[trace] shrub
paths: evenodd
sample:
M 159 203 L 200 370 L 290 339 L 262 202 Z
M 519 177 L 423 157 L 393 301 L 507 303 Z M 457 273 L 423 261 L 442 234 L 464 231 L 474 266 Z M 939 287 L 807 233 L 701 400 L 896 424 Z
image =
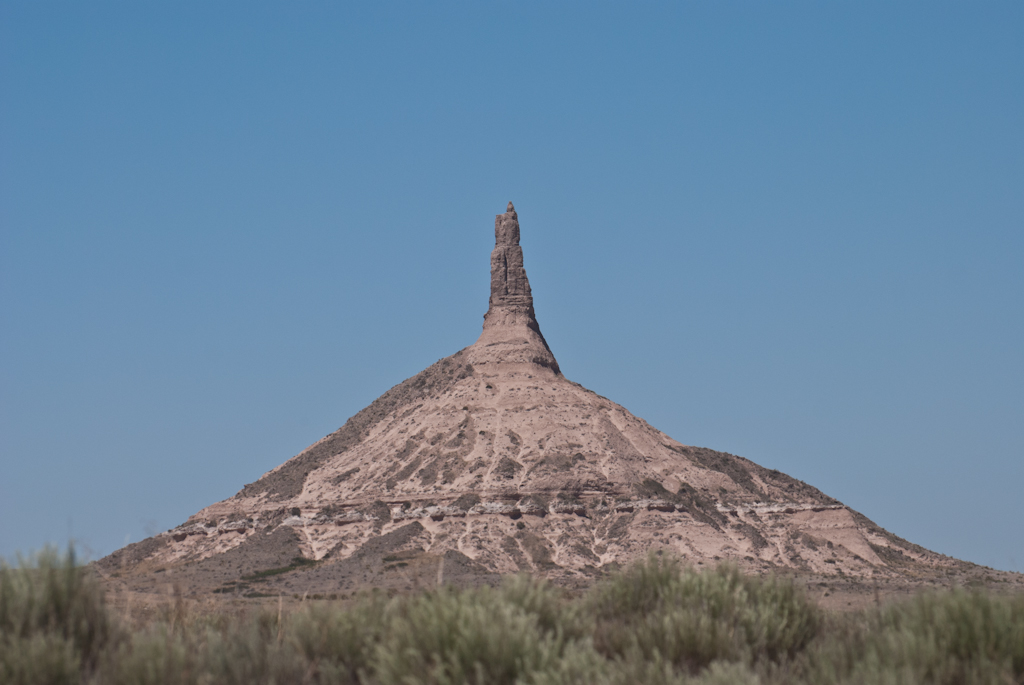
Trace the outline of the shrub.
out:
M 54 632 L 33 633 L 26 637 L 18 635 L 8 635 L 0 636 L 0 682 L 10 685 L 69 685 L 80 682 L 82 662 L 80 655 L 73 642 Z
M 921 594 L 905 602 L 840 619 L 824 639 L 813 644 L 803 669 L 806 682 L 827 683 L 846 683 L 879 682 L 899 677 L 902 682 L 967 685 L 979 683 L 1024 682 L 1024 596 L 1002 597 L 975 591 L 953 591 Z
M 360 683 L 372 668 L 375 646 L 381 642 L 386 632 L 385 615 L 387 600 L 379 594 L 363 595 L 353 607 L 344 610 L 332 605 L 315 605 L 294 615 L 291 624 L 291 640 L 300 654 L 311 666 L 311 675 L 323 683 Z
M 528 685 L 867 685 L 873 683 L 940 684 L 1024 683 L 1024 595 L 1003 597 L 979 591 L 934 592 L 865 612 L 823 615 L 792 584 L 772 578 L 744 577 L 732 565 L 704 571 L 683 568 L 675 559 L 652 556 L 577 596 L 525 575 L 507 578 L 500 587 L 458 591 L 450 588 L 410 595 L 366 594 L 347 607 L 325 602 L 305 603 L 294 612 L 224 609 L 205 614 L 179 594 L 154 614 L 148 626 L 133 632 L 119 628 L 103 601 L 101 589 L 89 570 L 76 565 L 72 551 L 62 556 L 49 549 L 14 568 L 0 566 L 0 684 L 179 685 L 305 683 L 324 685 L 422 685 L 502 683 Z
M 90 670 L 94 668 L 101 653 L 114 636 L 114 627 L 104 603 L 104 593 L 90 570 L 78 565 L 73 547 L 62 555 L 50 547 L 28 559 L 21 559 L 16 569 L 0 561 L 0 673 L 4 674 L 3 682 L 64 682 L 65 674 L 82 669 Z
M 499 600 L 515 606 L 534 618 L 539 628 L 547 634 L 560 636 L 570 639 L 577 639 L 589 634 L 589 626 L 585 624 L 585 619 L 580 613 L 576 605 L 568 600 L 562 591 L 555 588 L 545 580 L 535 578 L 527 574 L 521 573 L 514 576 L 507 577 L 497 591 Z
M 302 682 L 307 665 L 293 646 L 285 643 L 286 625 L 279 624 L 278 613 L 259 612 L 254 618 L 241 622 L 225 631 L 210 631 L 206 633 L 205 670 L 210 676 L 207 681 L 223 685 L 249 685 Z
M 652 555 L 601 586 L 594 593 L 591 610 L 595 621 L 595 643 L 599 651 L 610 657 L 622 657 L 635 653 L 646 659 L 663 658 L 680 668 L 695 672 L 718 660 L 732 661 L 777 660 L 793 655 L 803 648 L 817 632 L 819 621 L 818 609 L 790 583 L 775 579 L 743 576 L 735 566 L 725 565 L 703 572 L 683 567 L 673 558 Z
M 524 679 L 532 673 L 549 669 L 558 661 L 564 643 L 558 630 L 552 632 L 541 627 L 537 614 L 532 614 L 516 603 L 504 599 L 498 591 L 485 587 L 477 590 L 459 592 L 446 589 L 395 602 L 389 607 L 388 634 L 376 650 L 377 679 L 381 684 L 401 683 L 491 685 L 512 684 Z M 531 601 L 528 593 L 518 593 L 525 605 Z
M 196 639 L 193 633 L 186 635 L 181 631 L 173 631 L 169 625 L 161 623 L 134 634 L 130 640 L 125 640 L 112 649 L 102 665 L 100 682 L 110 685 L 193 685 L 198 683 L 206 665 L 202 662 L 207 650 L 201 639 Z

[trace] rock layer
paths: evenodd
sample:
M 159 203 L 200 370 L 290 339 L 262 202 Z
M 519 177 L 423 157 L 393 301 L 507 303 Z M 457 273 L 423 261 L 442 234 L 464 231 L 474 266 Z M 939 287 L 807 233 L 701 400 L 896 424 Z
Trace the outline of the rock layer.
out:
M 965 565 L 897 538 L 811 486 L 737 456 L 681 444 L 614 403 L 564 378 L 539 328 L 520 247 L 518 217 L 511 203 L 495 222 L 496 244 L 491 256 L 491 297 L 478 342 L 394 387 L 335 431 L 223 502 L 210 505 L 173 530 L 124 549 L 99 562 L 101 568 L 121 570 L 140 589 L 156 582 L 150 570 L 172 570 L 193 588 L 239 593 L 258 577 L 264 592 L 333 592 L 367 583 L 404 585 L 449 580 L 488 582 L 502 574 L 528 570 L 562 582 L 582 582 L 655 549 L 667 549 L 696 564 L 729 558 L 750 571 L 782 568 L 820 574 L 878 578 L 934 575 Z M 293 569 L 282 560 L 297 559 Z

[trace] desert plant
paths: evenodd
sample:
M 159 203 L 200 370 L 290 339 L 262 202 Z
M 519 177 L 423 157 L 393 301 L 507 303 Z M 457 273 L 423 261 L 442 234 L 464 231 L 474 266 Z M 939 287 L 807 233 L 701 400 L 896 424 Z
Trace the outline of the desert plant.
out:
M 536 617 L 490 588 L 462 592 L 446 589 L 395 602 L 389 608 L 388 633 L 376 651 L 376 679 L 383 684 L 468 684 L 473 685 L 515 683 L 528 678 L 531 673 L 551 668 L 559 659 L 564 642 L 561 635 L 543 630 Z
M 590 634 L 589 626 L 579 610 L 578 603 L 570 602 L 564 592 L 554 587 L 545 580 L 521 573 L 506 578 L 497 591 L 499 600 L 516 606 L 535 619 L 539 628 L 546 633 L 570 639 L 577 639 Z
M 385 620 L 388 601 L 381 593 L 370 593 L 360 597 L 354 606 L 345 609 L 330 605 L 314 605 L 294 614 L 289 631 L 291 642 L 309 665 L 310 675 L 322 683 L 352 684 L 364 682 L 374 665 L 372 661 L 376 645 L 382 641 L 387 628 Z
M 860 614 L 837 618 L 821 639 L 812 644 L 798 671 L 804 681 L 824 684 L 886 682 L 926 683 L 939 685 L 1024 682 L 1024 596 L 1002 597 L 977 591 L 954 590 L 921 594 L 906 601 Z
M 590 602 L 595 624 L 595 643 L 599 651 L 610 657 L 621 657 L 635 653 L 646 659 L 663 658 L 680 668 L 695 672 L 718 660 L 732 661 L 777 660 L 794 655 L 804 647 L 816 633 L 819 623 L 819 613 L 816 607 L 790 583 L 778 579 L 743 576 L 735 566 L 727 565 L 701 572 L 682 567 L 677 559 L 653 554 L 597 588 Z
M 133 634 L 131 639 L 123 641 L 109 651 L 100 668 L 98 682 L 109 685 L 194 685 L 200 682 L 206 668 L 205 660 L 207 648 L 196 629 L 174 630 L 169 624 L 159 623 Z
M 7 685 L 70 685 L 81 681 L 82 659 L 73 642 L 54 632 L 38 632 L 25 637 L 18 635 L 0 635 L 0 683 Z
M 276 612 L 262 611 L 250 616 L 238 616 L 233 622 L 192 620 L 186 624 L 161 621 L 150 626 L 117 645 L 98 671 L 97 682 L 112 685 L 187 685 L 213 683 L 231 685 L 303 682 L 309 666 L 298 650 L 286 642 L 284 625 Z
M 578 595 L 524 575 L 507 578 L 500 587 L 460 590 L 449 588 L 409 595 L 366 594 L 347 605 L 323 602 L 305 603 L 295 610 L 254 604 L 214 608 L 187 601 L 179 591 L 141 627 L 129 632 L 110 613 L 96 578 L 67 554 L 46 550 L 14 567 L 0 566 L 0 684 L 181 685 L 304 683 L 323 685 L 422 685 L 497 683 L 524 685 L 791 685 L 946 684 L 1024 683 L 1024 595 L 1004 596 L 978 590 L 924 593 L 901 603 L 845 614 L 823 614 L 790 583 L 772 578 L 746 577 L 729 565 L 706 570 L 685 569 L 676 559 L 654 555 Z
M 242 622 L 226 631 L 212 632 L 207 636 L 206 669 L 211 677 L 208 681 L 224 685 L 252 685 L 302 682 L 308 666 L 300 653 L 291 645 L 286 643 L 287 625 L 278 621 L 287 621 L 287 617 L 279 617 L 277 612 L 261 611 L 247 621 Z
M 114 636 L 115 628 L 105 605 L 103 590 L 89 568 L 78 565 L 74 548 L 70 547 L 63 555 L 50 547 L 29 558 L 21 558 L 16 568 L 0 561 L 0 673 L 4 674 L 3 682 L 60 682 L 66 673 L 92 670 L 102 652 Z M 37 681 L 44 672 L 52 675 Z

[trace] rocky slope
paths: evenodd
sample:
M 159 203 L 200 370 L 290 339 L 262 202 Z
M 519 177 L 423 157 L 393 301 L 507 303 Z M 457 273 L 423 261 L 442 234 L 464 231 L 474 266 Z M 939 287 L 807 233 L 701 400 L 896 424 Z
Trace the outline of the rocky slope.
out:
M 905 542 L 811 486 L 737 456 L 679 443 L 613 402 L 565 379 L 539 328 L 523 260 L 517 215 L 511 203 L 495 222 L 496 244 L 491 256 L 491 297 L 479 340 L 388 391 L 337 430 L 226 500 L 203 509 L 177 528 L 114 553 L 98 564 L 139 590 L 157 586 L 168 573 L 198 591 L 257 594 L 343 592 L 367 583 L 404 587 L 437 582 L 485 582 L 502 574 L 528 570 L 564 583 L 580 583 L 651 550 L 667 549 L 697 564 L 729 559 L 750 570 L 787 569 L 812 574 L 880 579 L 934 577 L 963 570 L 965 564 Z

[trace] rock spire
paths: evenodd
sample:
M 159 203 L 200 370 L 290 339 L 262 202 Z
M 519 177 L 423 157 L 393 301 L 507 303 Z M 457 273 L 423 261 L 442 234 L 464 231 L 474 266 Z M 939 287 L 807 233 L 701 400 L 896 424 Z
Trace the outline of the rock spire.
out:
M 558 364 L 541 332 L 534 310 L 532 293 L 523 262 L 523 253 L 520 243 L 520 227 L 514 205 L 509 202 L 505 213 L 495 216 L 495 246 L 491 254 L 491 285 L 488 311 L 484 315 L 483 333 L 471 350 L 470 356 L 474 364 L 529 364 L 538 365 L 560 374 Z

